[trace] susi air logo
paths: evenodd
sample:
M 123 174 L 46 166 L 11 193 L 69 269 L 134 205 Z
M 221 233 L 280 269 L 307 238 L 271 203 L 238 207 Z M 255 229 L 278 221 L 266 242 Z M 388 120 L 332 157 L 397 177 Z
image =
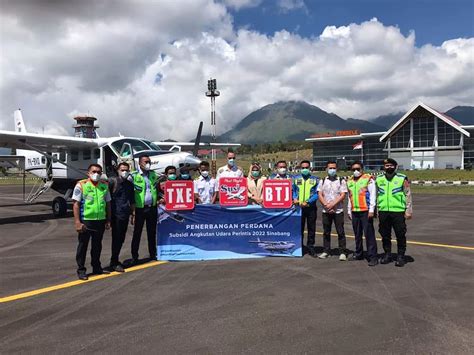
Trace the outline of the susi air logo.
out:
M 246 189 L 245 187 L 241 187 L 240 184 L 238 184 L 234 186 L 229 186 L 224 184 L 220 186 L 220 192 L 225 193 L 228 199 L 230 200 L 235 199 L 244 200 L 244 196 L 242 196 Z

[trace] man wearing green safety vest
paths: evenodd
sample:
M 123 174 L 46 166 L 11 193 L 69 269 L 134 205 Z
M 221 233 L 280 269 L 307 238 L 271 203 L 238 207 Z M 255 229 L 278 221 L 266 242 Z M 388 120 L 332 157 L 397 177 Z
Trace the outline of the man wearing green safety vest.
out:
M 307 160 L 303 160 L 300 165 L 302 174 L 293 176 L 293 201 L 295 205 L 298 204 L 301 208 L 301 236 L 303 240 L 305 225 L 307 225 L 307 232 L 308 230 L 306 250 L 312 257 L 316 257 L 315 244 L 316 220 L 317 216 L 317 207 L 316 203 L 318 199 L 317 187 L 320 179 L 311 175 L 310 166 L 310 162 Z
M 388 158 L 384 160 L 384 166 L 385 174 L 376 178 L 377 198 L 377 206 L 379 218 L 379 233 L 381 234 L 383 247 L 385 253 L 381 261 L 382 264 L 387 264 L 392 261 L 391 250 L 391 231 L 393 227 L 396 236 L 398 252 L 397 258 L 395 266 L 402 267 L 405 265 L 406 237 L 406 219 L 411 219 L 412 215 L 412 201 L 409 181 L 405 175 L 396 172 L 397 163 L 394 159 Z
M 131 246 L 132 260 L 132 264 L 137 264 L 139 259 L 139 249 L 141 236 L 144 224 L 146 223 L 149 257 L 152 260 L 156 260 L 157 256 L 156 249 L 157 208 L 157 192 L 158 178 L 156 172 L 151 169 L 151 161 L 150 157 L 145 155 L 139 158 L 139 170 L 132 173 L 135 195 L 135 217 L 132 216 L 132 222 L 134 228 Z
M 99 181 L 102 174 L 102 167 L 98 164 L 91 164 L 88 168 L 88 179 L 80 180 L 75 187 L 72 198 L 74 202 L 73 208 L 75 228 L 78 233 L 78 245 L 76 255 L 76 259 L 78 267 L 77 272 L 79 280 L 88 280 L 86 272 L 85 263 L 89 240 L 91 240 L 91 263 L 94 274 L 101 274 L 108 273 L 101 268 L 100 258 L 102 247 L 102 240 L 105 229 L 110 229 L 111 207 L 110 203 L 111 199 L 107 182 Z

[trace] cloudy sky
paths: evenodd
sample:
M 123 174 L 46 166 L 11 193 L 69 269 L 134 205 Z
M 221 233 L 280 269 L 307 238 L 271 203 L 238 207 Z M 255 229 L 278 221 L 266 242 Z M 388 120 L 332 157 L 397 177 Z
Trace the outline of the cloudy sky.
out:
M 216 77 L 221 95 L 217 100 L 218 134 L 230 129 L 243 117 L 264 105 L 282 100 L 303 100 L 344 117 L 368 118 L 405 110 L 420 100 L 440 110 L 446 110 L 456 105 L 474 105 L 474 6 L 471 0 L 311 0 L 116 0 L 50 1 L 0 0 L 0 129 L 13 129 L 13 111 L 20 106 L 29 131 L 71 135 L 72 116 L 81 112 L 98 116 L 101 136 L 122 134 L 157 139 L 173 138 L 180 140 L 194 137 L 199 121 L 205 121 L 205 131 L 209 131 L 209 99 L 204 96 L 208 78 Z

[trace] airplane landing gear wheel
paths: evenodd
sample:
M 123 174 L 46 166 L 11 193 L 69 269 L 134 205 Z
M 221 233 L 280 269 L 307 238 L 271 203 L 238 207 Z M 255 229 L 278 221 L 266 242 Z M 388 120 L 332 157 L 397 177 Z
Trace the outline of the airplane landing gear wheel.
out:
M 54 216 L 58 218 L 66 216 L 67 210 L 67 204 L 65 199 L 61 197 L 57 197 L 53 200 L 52 204 L 52 208 Z

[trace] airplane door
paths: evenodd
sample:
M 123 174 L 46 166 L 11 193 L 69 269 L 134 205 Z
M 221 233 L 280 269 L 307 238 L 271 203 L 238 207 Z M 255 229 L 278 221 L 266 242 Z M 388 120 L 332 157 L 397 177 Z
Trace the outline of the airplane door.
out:
M 119 162 L 117 163 L 124 162 L 128 163 L 130 167 L 130 171 L 135 171 L 136 169 L 135 161 L 132 147 L 130 143 L 127 142 L 123 143 L 123 144 L 119 154 L 118 161 Z
M 103 150 L 102 158 L 104 170 L 107 176 L 116 176 L 116 172 L 115 168 L 117 165 L 117 160 L 118 160 L 116 155 L 109 146 L 105 146 L 102 148 Z

